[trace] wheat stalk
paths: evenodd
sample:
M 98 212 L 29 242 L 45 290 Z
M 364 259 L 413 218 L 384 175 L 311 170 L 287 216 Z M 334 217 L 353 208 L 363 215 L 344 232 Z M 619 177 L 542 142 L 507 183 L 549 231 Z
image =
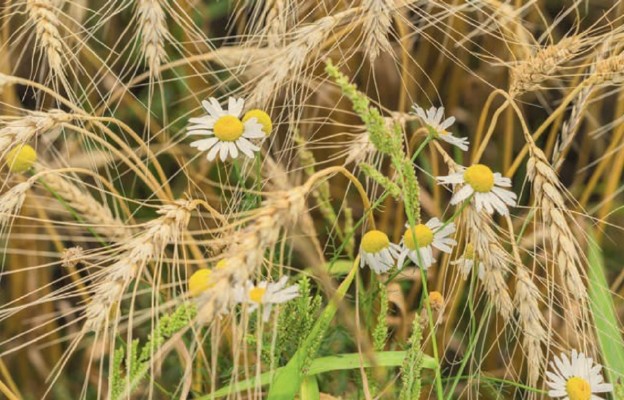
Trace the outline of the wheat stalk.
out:
M 159 67 L 166 59 L 167 55 L 165 49 L 165 40 L 169 35 L 166 22 L 166 17 L 161 0 L 138 0 L 137 12 L 139 23 L 139 34 L 141 45 L 141 51 L 149 69 L 151 78 L 159 75 Z
M 532 182 L 535 195 L 535 200 L 541 210 L 545 225 L 550 228 L 550 235 L 555 263 L 560 272 L 562 280 L 570 293 L 577 299 L 583 299 L 588 295 L 579 271 L 582 270 L 581 257 L 579 253 L 579 246 L 573 233 L 569 226 L 565 216 L 567 209 L 561 192 L 563 189 L 557 175 L 548 162 L 544 153 L 532 143 L 529 143 L 530 157 L 527 166 L 527 175 Z
M 60 22 L 55 12 L 56 8 L 52 0 L 26 0 L 26 7 L 29 15 L 34 25 L 38 43 L 44 49 L 49 67 L 59 78 L 64 79 L 63 62 L 62 55 L 65 51 L 59 30 Z
M 209 321 L 215 316 L 228 312 L 232 302 L 233 290 L 235 285 L 245 283 L 257 270 L 262 263 L 266 249 L 273 248 L 278 241 L 280 231 L 294 223 L 305 209 L 305 197 L 309 190 L 308 186 L 300 186 L 285 192 L 272 192 L 262 208 L 257 211 L 252 224 L 236 232 L 233 237 L 228 237 L 227 241 L 231 244 L 221 256 L 225 261 L 223 267 L 212 270 L 211 279 L 214 285 L 203 293 L 198 299 L 201 309 L 199 313 L 202 322 Z
M 559 42 L 539 50 L 532 56 L 513 67 L 511 74 L 510 95 L 514 97 L 526 92 L 535 90 L 540 88 L 543 82 L 553 77 L 562 65 L 574 57 L 582 47 L 582 43 L 577 36 L 571 36 L 563 39 Z
M 475 257 L 482 262 L 484 271 L 482 282 L 486 292 L 502 317 L 506 320 L 511 316 L 513 309 L 513 304 L 508 289 L 505 276 L 509 273 L 511 261 L 509 256 L 500 243 L 497 235 L 491 226 L 493 223 L 491 217 L 483 212 L 478 213 L 471 204 L 465 212 L 466 220 L 466 225 L 471 242 L 473 244 Z
M 28 181 L 19 183 L 0 196 L 0 232 L 4 232 L 6 227 L 19 212 L 26 198 L 26 193 L 32 186 L 34 182 L 33 180 L 28 180 Z
M 595 72 L 586 82 L 587 84 L 604 85 L 620 85 L 624 83 L 624 53 L 613 56 L 600 60 L 595 63 Z
M 64 122 L 68 122 L 72 120 L 72 115 L 59 110 L 52 110 L 47 112 L 35 112 L 28 116 L 8 122 L 0 129 L 0 154 L 18 145 L 22 145 L 28 142 L 35 137 L 43 133 L 51 131 Z
M 160 217 L 147 223 L 142 233 L 123 245 L 123 251 L 116 262 L 106 269 L 102 277 L 93 284 L 93 297 L 85 309 L 86 320 L 84 326 L 84 331 L 97 331 L 103 327 L 108 319 L 113 306 L 119 302 L 130 282 L 138 278 L 140 274 L 148 263 L 156 259 L 164 252 L 167 245 L 171 243 L 177 243 L 186 229 L 190 219 L 191 213 L 196 207 L 196 203 L 192 201 L 179 201 L 173 204 L 164 206 L 158 210 Z
M 517 259 L 516 266 L 516 290 L 514 298 L 514 303 L 518 313 L 523 335 L 523 346 L 527 352 L 528 385 L 536 385 L 540 375 L 540 371 L 544 361 L 544 354 L 542 349 L 542 345 L 548 338 L 548 334 L 545 328 L 545 322 L 539 307 L 539 302 L 541 295 L 539 290 L 531 279 L 530 275 L 526 268 L 522 265 L 521 261 Z
M 130 235 L 130 230 L 117 218 L 113 216 L 109 208 L 104 206 L 94 198 L 87 192 L 83 191 L 70 181 L 55 173 L 50 173 L 46 175 L 44 182 L 47 188 L 65 201 L 67 205 L 85 221 L 93 231 L 113 242 L 120 242 L 128 239 Z M 40 165 L 36 166 L 37 172 L 45 172 L 50 170 Z
M 364 12 L 363 18 L 367 21 L 364 24 L 364 34 L 363 45 L 371 63 L 378 57 L 381 52 L 386 52 L 391 53 L 392 47 L 388 39 L 388 35 L 391 28 L 392 18 L 391 12 L 395 7 L 394 0 L 363 0 L 362 5 Z

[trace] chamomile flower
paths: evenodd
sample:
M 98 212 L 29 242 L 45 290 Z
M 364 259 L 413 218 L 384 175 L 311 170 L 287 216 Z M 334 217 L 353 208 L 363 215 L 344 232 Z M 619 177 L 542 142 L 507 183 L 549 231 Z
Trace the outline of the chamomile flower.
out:
M 468 243 L 465 248 L 463 255 L 455 261 L 451 262 L 451 265 L 457 265 L 459 268 L 464 280 L 467 279 L 468 276 L 476 263 L 478 263 L 478 277 L 482 280 L 484 276 L 485 272 L 484 266 L 482 262 L 477 260 L 475 251 L 474 246 L 470 243 Z
M 582 353 L 572 349 L 571 358 L 562 353 L 560 357 L 554 357 L 554 362 L 551 361 L 551 371 L 546 372 L 548 379 L 546 383 L 550 389 L 548 395 L 552 398 L 562 398 L 565 400 L 599 400 L 603 398 L 595 394 L 600 393 L 605 393 L 613 391 L 613 385 L 604 382 L 601 372 L 602 366 L 599 364 L 594 364 L 592 358 L 587 357 Z
M 218 155 L 223 162 L 229 157 L 236 159 L 240 152 L 253 159 L 255 152 L 259 151 L 259 147 L 253 144 L 251 140 L 265 138 L 264 126 L 255 115 L 244 120 L 240 119 L 244 106 L 244 100 L 230 97 L 228 101 L 228 107 L 225 111 L 214 97 L 201 102 L 208 115 L 189 119 L 191 124 L 188 129 L 187 136 L 207 136 L 207 138 L 192 142 L 190 145 L 203 152 L 207 152 L 207 159 L 211 161 Z
M 249 305 L 248 311 L 251 313 L 261 306 L 263 307 L 262 321 L 268 321 L 271 311 L 273 305 L 284 303 L 299 296 L 299 289 L 298 285 L 294 285 L 286 287 L 288 277 L 284 276 L 276 283 L 263 281 L 255 285 L 250 281 L 235 288 L 234 298 L 237 303 L 245 304 Z
M 198 296 L 208 289 L 214 286 L 214 283 L 212 277 L 212 270 L 208 268 L 201 268 L 192 274 L 188 281 L 188 287 L 189 295 L 194 297 Z
M 448 223 L 445 227 L 438 218 L 432 218 L 425 224 L 419 224 L 411 228 L 408 224 L 400 245 L 400 253 L 397 265 L 401 268 L 406 258 L 408 258 L 417 265 L 426 270 L 435 262 L 433 255 L 433 246 L 441 251 L 448 253 L 452 252 L 452 246 L 456 245 L 456 241 L 448 236 L 455 232 L 455 223 Z
M 466 168 L 462 166 L 460 171 L 447 176 L 437 177 L 438 183 L 440 184 L 463 185 L 453 196 L 451 200 L 452 205 L 458 204 L 471 197 L 474 204 L 479 213 L 483 208 L 491 215 L 495 210 L 502 215 L 506 215 L 509 213 L 508 206 L 516 206 L 516 194 L 503 188 L 511 187 L 511 180 L 498 173 L 493 173 L 489 167 L 481 164 L 476 164 Z
M 360 248 L 360 267 L 362 268 L 367 264 L 375 273 L 380 274 L 385 273 L 395 265 L 395 259 L 398 254 L 396 246 L 391 243 L 388 237 L 384 232 L 377 230 L 371 230 L 362 237 Z
M 467 138 L 461 138 L 453 136 L 447 129 L 455 122 L 455 118 L 451 116 L 451 117 L 444 119 L 444 107 L 437 108 L 431 107 L 427 112 L 422 108 L 414 104 L 413 109 L 416 114 L 422 121 L 425 124 L 431 129 L 436 132 L 436 138 L 442 140 L 459 148 L 464 151 L 468 150 L 469 142 Z

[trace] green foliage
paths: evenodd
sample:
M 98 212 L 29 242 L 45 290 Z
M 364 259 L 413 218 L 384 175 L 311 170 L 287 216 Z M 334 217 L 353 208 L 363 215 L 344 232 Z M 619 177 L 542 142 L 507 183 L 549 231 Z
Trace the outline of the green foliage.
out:
M 367 129 L 371 143 L 381 152 L 388 155 L 395 155 L 402 151 L 402 137 L 394 134 L 388 130 L 387 123 L 377 108 L 370 106 L 370 100 L 366 95 L 358 91 L 356 86 L 329 61 L 326 63 L 326 72 L 338 85 L 341 89 L 343 94 L 352 102 L 353 109 L 363 121 Z
M 351 101 L 353 109 L 364 123 L 367 129 L 370 141 L 378 151 L 389 156 L 398 175 L 408 215 L 413 216 L 416 223 L 420 223 L 420 217 L 419 184 L 413 162 L 406 154 L 403 147 L 403 132 L 401 127 L 397 122 L 390 126 L 382 116 L 379 110 L 371 105 L 368 97 L 357 90 L 356 86 L 329 61 L 327 61 L 326 71 L 341 89 L 342 93 Z M 368 168 L 368 175 L 382 184 L 394 197 L 398 197 L 396 188 L 389 184 L 391 182 L 380 172 L 373 173 L 373 168 Z M 425 143 L 429 141 L 430 135 Z
M 280 399 L 289 400 L 293 399 L 300 389 L 301 383 L 306 375 L 308 375 L 307 367 L 317 351 L 323 337 L 337 311 L 339 305 L 344 297 L 354 278 L 358 268 L 355 262 L 349 274 L 340 285 L 329 303 L 315 323 L 311 330 L 294 355 L 283 369 L 276 373 L 270 388 L 268 396 L 268 400 L 278 400 Z
M 388 334 L 387 316 L 389 307 L 388 295 L 386 286 L 380 281 L 378 282 L 379 290 L 379 296 L 380 308 L 377 317 L 377 322 L 373 332 L 373 347 L 375 351 L 382 351 L 385 346 Z
M 319 210 L 327 222 L 329 226 L 333 227 L 340 240 L 344 242 L 348 237 L 345 233 L 348 227 L 343 230 L 338 222 L 338 217 L 331 203 L 331 197 L 329 184 L 327 180 L 321 180 L 315 187 L 312 194 L 318 205 Z M 313 153 L 307 149 L 305 140 L 297 133 L 294 137 L 298 147 L 298 153 L 300 161 L 304 171 L 308 177 L 314 174 L 316 171 L 314 167 L 316 163 Z M 353 255 L 353 243 L 347 243 L 346 250 L 349 255 Z M 350 208 L 346 204 L 342 204 L 344 212 L 351 214 Z M 347 221 L 347 225 L 353 221 Z
M 588 274 L 589 286 L 590 306 L 592 310 L 596 327 L 596 331 L 608 377 L 610 382 L 614 383 L 624 378 L 624 340 L 620 331 L 620 326 L 612 296 L 605 273 L 604 260 L 602 251 L 590 235 L 588 254 L 589 268 Z
M 407 351 L 388 351 L 384 352 L 375 352 L 375 361 L 363 360 L 361 353 L 342 354 L 314 359 L 311 363 L 306 376 L 312 376 L 334 371 L 352 370 L 356 370 L 361 367 L 366 368 L 370 368 L 375 366 L 384 367 L 396 367 L 401 366 L 407 355 Z M 258 379 L 256 377 L 246 380 L 235 382 L 212 393 L 197 399 L 199 400 L 205 400 L 230 396 L 235 393 L 250 389 L 255 387 L 268 385 L 271 381 L 271 372 L 262 373 Z M 422 355 L 422 368 L 428 369 L 432 369 L 436 368 L 437 362 L 431 357 L 426 355 Z M 285 367 L 277 369 L 277 373 L 284 371 Z
M 385 189 L 390 195 L 396 199 L 399 199 L 401 196 L 401 191 L 400 187 L 389 178 L 385 176 L 373 166 L 369 164 L 365 163 L 360 163 L 359 166 L 366 176 L 372 179 Z
M 409 347 L 406 353 L 401 369 L 402 387 L 399 398 L 401 400 L 414 400 L 420 398 L 421 384 L 421 371 L 423 367 L 423 354 L 421 349 L 422 333 L 422 328 L 420 323 L 420 319 L 416 317 L 413 324 L 413 331 L 409 341 Z
M 139 350 L 139 340 L 137 339 L 131 343 L 131 353 L 125 358 L 125 346 L 120 346 L 114 353 L 113 370 L 111 376 L 111 399 L 119 399 L 130 394 L 147 374 L 150 368 L 153 354 L 162 346 L 165 340 L 190 324 L 197 312 L 195 305 L 190 303 L 186 303 L 179 306 L 172 314 L 162 316 L 149 336 L 147 341 Z M 124 375 L 121 361 L 126 360 L 126 370 Z
M 309 278 L 305 276 L 299 280 L 299 290 L 300 296 L 286 304 L 283 311 L 280 314 L 276 346 L 285 361 L 289 359 L 297 350 L 305 338 L 310 332 L 319 314 L 323 298 L 319 295 L 312 295 L 311 290 L 311 283 Z

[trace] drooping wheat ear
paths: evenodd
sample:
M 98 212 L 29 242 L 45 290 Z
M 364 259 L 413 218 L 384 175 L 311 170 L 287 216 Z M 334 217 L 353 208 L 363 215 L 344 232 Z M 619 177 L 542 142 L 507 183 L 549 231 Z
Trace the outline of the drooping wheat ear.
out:
M 138 277 L 148 263 L 157 259 L 164 253 L 166 246 L 172 243 L 177 243 L 187 228 L 192 212 L 196 207 L 196 203 L 192 201 L 178 201 L 173 204 L 164 206 L 158 211 L 160 217 L 147 223 L 140 234 L 122 245 L 124 250 L 117 258 L 117 261 L 112 264 L 93 285 L 93 295 L 85 311 L 86 319 L 84 327 L 84 331 L 97 331 L 105 327 L 113 307 L 120 301 L 129 284 Z
M 63 62 L 62 56 L 65 52 L 61 35 L 59 30 L 60 22 L 56 12 L 56 7 L 52 0 L 26 0 L 26 7 L 30 18 L 34 25 L 38 44 L 42 48 L 46 55 L 47 61 L 51 71 L 61 78 L 64 79 Z
M 553 165 L 555 170 L 558 170 L 565 160 L 564 155 L 565 152 L 572 144 L 580 127 L 584 112 L 593 91 L 594 86 L 588 83 L 578 94 L 575 100 L 568 120 L 563 123 L 560 137 L 553 152 Z
M 364 49 L 372 63 L 382 52 L 392 53 L 392 48 L 388 36 L 390 32 L 392 21 L 391 11 L 395 8 L 395 0 L 363 0 L 362 5 L 364 12 L 363 18 L 367 21 L 363 23 L 364 35 L 363 43 Z
M 275 0 L 266 2 L 266 7 L 268 8 L 266 20 L 266 24 L 267 40 L 269 47 L 274 47 L 274 48 L 282 46 L 288 27 L 288 20 L 289 4 L 284 0 Z
M 31 115 L 8 122 L 4 126 L 0 128 L 0 154 L 3 154 L 10 149 L 16 146 L 25 144 L 36 136 L 54 129 L 64 122 L 68 122 L 72 120 L 72 115 L 59 110 L 53 110 L 46 112 L 36 112 Z
M 137 12 L 139 27 L 139 34 L 141 46 L 141 51 L 148 67 L 152 78 L 158 75 L 160 65 L 166 60 L 165 41 L 169 34 L 166 22 L 166 15 L 163 8 L 162 0 L 138 0 Z
M 271 192 L 264 204 L 257 212 L 253 223 L 236 232 L 233 237 L 223 238 L 231 244 L 221 256 L 225 261 L 223 266 L 213 270 L 212 277 L 214 285 L 203 293 L 198 299 L 201 319 L 207 321 L 220 314 L 227 313 L 230 308 L 235 285 L 244 283 L 253 276 L 262 262 L 266 250 L 274 247 L 278 241 L 280 232 L 283 228 L 293 225 L 305 209 L 305 197 L 308 191 L 306 187 L 300 186 L 286 192 Z
M 580 274 L 582 266 L 578 243 L 566 219 L 567 210 L 564 199 L 561 193 L 565 190 L 562 186 L 554 170 L 548 162 L 544 152 L 532 143 L 529 143 L 530 155 L 527 165 L 527 174 L 533 185 L 536 204 L 540 207 L 545 226 L 550 228 L 550 236 L 554 261 L 560 273 L 563 282 L 572 296 L 578 299 L 585 299 L 587 294 L 586 289 Z
M 99 202 L 87 192 L 82 190 L 72 182 L 55 173 L 46 173 L 44 178 L 42 178 L 45 185 L 53 194 L 60 197 L 93 231 L 112 242 L 119 242 L 129 239 L 130 235 L 130 230 L 117 218 L 113 216 L 109 208 L 103 205 Z M 50 170 L 40 164 L 35 166 L 37 172 L 46 172 Z
M 513 305 L 506 281 L 506 276 L 510 270 L 509 266 L 511 262 L 509 255 L 502 246 L 497 235 L 492 227 L 493 222 L 491 217 L 483 212 L 479 213 L 473 206 L 469 206 L 464 213 L 466 217 L 466 226 L 473 245 L 475 258 L 481 261 L 483 265 L 483 274 L 482 283 L 491 301 L 495 306 L 500 315 L 506 320 L 512 315 L 513 309 Z
M 34 181 L 31 179 L 27 181 L 19 183 L 0 196 L 0 232 L 5 232 L 5 227 L 10 224 L 12 220 L 19 212 L 26 198 L 26 193 L 33 185 Z
M 347 11 L 335 16 L 326 16 L 313 23 L 298 29 L 294 34 L 295 39 L 283 48 L 276 57 L 281 61 L 268 69 L 266 74 L 253 89 L 253 92 L 249 100 L 252 107 L 260 107 L 264 105 L 283 87 L 290 77 L 299 77 L 307 67 L 310 56 L 320 51 L 321 44 L 326 40 L 334 28 L 338 26 L 347 16 L 351 16 L 352 12 Z
M 619 55 L 613 56 L 596 62 L 594 74 L 586 81 L 588 84 L 601 85 L 620 85 L 624 83 L 624 53 L 620 53 Z
M 523 346 L 526 351 L 528 378 L 528 385 L 535 385 L 539 378 L 541 369 L 544 362 L 544 354 L 541 346 L 548 340 L 548 334 L 545 328 L 545 321 L 539 307 L 541 293 L 532 280 L 530 275 L 526 268 L 521 264 L 521 260 L 516 260 L 516 292 L 514 298 L 514 303 L 518 313 L 523 335 Z
M 582 41 L 576 36 L 572 36 L 563 39 L 556 44 L 541 49 L 532 56 L 521 62 L 512 69 L 511 74 L 510 95 L 514 97 L 526 92 L 539 89 L 542 83 L 553 77 L 563 64 L 573 58 L 579 51 L 582 47 Z

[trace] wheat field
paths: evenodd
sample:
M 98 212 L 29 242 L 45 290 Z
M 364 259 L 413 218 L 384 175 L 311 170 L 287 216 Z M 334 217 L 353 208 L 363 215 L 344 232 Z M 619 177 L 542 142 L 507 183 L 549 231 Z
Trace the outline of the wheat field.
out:
M 0 399 L 439 399 L 624 399 L 624 0 L 3 0 L 0 13 Z

